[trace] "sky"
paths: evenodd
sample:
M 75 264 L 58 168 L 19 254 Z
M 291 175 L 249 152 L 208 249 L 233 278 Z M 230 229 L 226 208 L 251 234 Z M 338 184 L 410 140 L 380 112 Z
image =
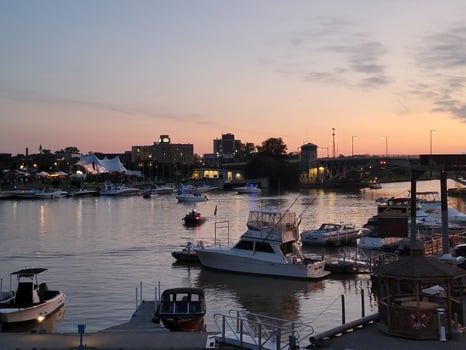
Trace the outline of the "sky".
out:
M 0 0 L 0 153 L 37 153 L 40 146 L 53 152 L 71 146 L 83 152 L 122 153 L 137 145 L 152 145 L 162 134 L 169 134 L 173 143 L 191 143 L 196 154 L 213 153 L 213 140 L 227 133 L 235 134 L 235 139 L 259 145 L 267 139 L 281 137 L 290 152 L 297 152 L 304 143 L 317 144 L 319 156 L 366 154 L 376 155 L 457 154 L 466 152 L 466 1 L 458 0 L 185 0 Z

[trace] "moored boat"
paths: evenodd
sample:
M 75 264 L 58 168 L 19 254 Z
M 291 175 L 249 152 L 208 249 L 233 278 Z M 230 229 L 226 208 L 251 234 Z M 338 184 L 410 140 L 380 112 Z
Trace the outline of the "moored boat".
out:
M 105 184 L 103 189 L 100 191 L 100 195 L 107 196 L 123 196 L 136 195 L 140 193 L 142 191 L 138 188 L 128 187 L 127 186 L 123 184 L 119 185 L 109 184 Z
M 302 251 L 302 244 L 299 233 L 299 225 L 300 219 L 293 211 L 261 210 L 251 210 L 248 218 L 246 231 L 235 245 L 231 247 L 217 246 L 205 247 L 201 240 L 198 247 L 194 248 L 202 265 L 209 268 L 225 271 L 301 279 L 319 279 L 325 277 L 331 273 L 325 270 L 325 262 L 323 258 L 306 257 Z
M 79 189 L 80 190 L 70 192 L 68 196 L 75 197 L 96 196 L 99 194 L 99 191 L 98 191 L 94 189 L 90 189 L 83 187 Z
M 206 201 L 208 200 L 207 196 L 203 195 L 199 193 L 187 193 L 181 192 L 176 195 L 176 200 L 177 198 L 178 202 L 188 202 L 186 203 L 192 202 L 190 203 L 197 202 L 201 202 Z
M 249 184 L 247 185 L 234 188 L 235 191 L 239 194 L 247 194 L 260 193 L 263 191 L 255 184 Z
M 42 190 L 35 193 L 34 198 L 43 199 L 54 199 L 68 196 L 68 192 L 58 189 L 42 189 Z
M 356 227 L 355 225 L 346 223 L 323 223 L 318 229 L 312 230 L 304 230 L 301 234 L 301 240 L 303 244 L 312 245 L 317 245 L 321 246 L 326 245 L 335 245 L 335 246 L 355 243 L 362 233 L 362 228 Z
M 65 296 L 63 292 L 56 290 L 49 290 L 46 283 L 39 284 L 38 275 L 48 269 L 43 268 L 26 268 L 10 274 L 17 276 L 18 283 L 14 296 L 0 303 L 0 323 L 3 325 L 9 325 L 39 320 L 39 318 L 47 318 L 64 305 Z
M 172 331 L 183 331 L 188 332 L 205 331 L 204 317 L 206 310 L 205 294 L 202 288 L 173 288 L 164 290 L 161 296 L 160 301 L 155 314 L 154 319 L 162 322 L 165 327 Z
M 198 259 L 197 255 L 194 250 L 194 246 L 192 242 L 187 242 L 187 244 L 186 245 L 182 247 L 182 249 L 177 251 L 173 251 L 171 254 L 177 261 L 184 262 L 199 262 L 199 257 Z

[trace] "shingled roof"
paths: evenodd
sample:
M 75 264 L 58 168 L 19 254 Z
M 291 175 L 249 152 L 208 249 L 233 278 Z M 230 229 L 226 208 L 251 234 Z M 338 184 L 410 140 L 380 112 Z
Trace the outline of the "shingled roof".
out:
M 443 262 L 434 257 L 417 256 L 400 257 L 400 260 L 389 263 L 390 264 L 380 265 L 373 273 L 379 277 L 387 277 L 413 279 L 453 279 L 466 276 L 466 270 L 457 267 Z

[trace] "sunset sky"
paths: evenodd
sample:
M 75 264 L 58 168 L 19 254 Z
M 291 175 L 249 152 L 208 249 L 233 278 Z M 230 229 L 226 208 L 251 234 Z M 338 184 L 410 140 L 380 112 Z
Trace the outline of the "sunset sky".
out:
M 333 127 L 336 154 L 416 154 L 439 153 L 465 153 L 466 147 L 466 0 L 302 0 L 150 0 L 0 0 L 0 153 L 37 153 L 40 146 L 53 152 L 74 145 L 82 152 L 121 153 L 136 145 L 151 145 L 162 134 L 169 134 L 173 143 L 193 143 L 195 154 L 211 153 L 215 139 L 226 133 L 233 133 L 237 139 L 259 145 L 269 137 L 281 137 L 292 153 L 308 142 L 319 146 L 319 156 L 332 155 Z

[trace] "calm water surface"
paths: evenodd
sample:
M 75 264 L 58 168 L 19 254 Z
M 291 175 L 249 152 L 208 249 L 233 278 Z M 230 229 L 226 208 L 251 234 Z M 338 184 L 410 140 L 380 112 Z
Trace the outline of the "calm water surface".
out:
M 156 286 L 160 283 L 162 289 L 181 286 L 201 287 L 205 289 L 208 309 L 206 320 L 208 331 L 217 331 L 213 318 L 213 313 L 226 313 L 231 309 L 240 309 L 303 322 L 311 323 L 317 332 L 330 328 L 341 322 L 341 295 L 345 295 L 347 322 L 361 316 L 361 290 L 364 290 L 366 315 L 376 311 L 376 304 L 371 297 L 369 275 L 333 275 L 322 281 L 299 281 L 224 273 L 203 269 L 199 266 L 176 263 L 170 253 L 188 241 L 213 242 L 215 220 L 228 222 L 229 229 L 217 229 L 217 241 L 233 242 L 245 231 L 248 212 L 251 208 L 270 207 L 285 209 L 290 206 L 303 217 L 301 229 L 318 227 L 322 222 L 345 221 L 361 225 L 376 212 L 375 199 L 382 196 L 405 195 L 410 183 L 383 184 L 383 189 L 342 192 L 311 190 L 299 193 L 248 195 L 240 195 L 230 192 L 208 193 L 209 201 L 194 205 L 207 219 L 206 223 L 194 230 L 183 227 L 181 219 L 194 206 L 178 203 L 173 195 L 162 195 L 146 199 L 139 196 L 116 198 L 95 197 L 78 199 L 66 198 L 55 200 L 0 200 L 0 275 L 3 279 L 3 290 L 9 289 L 9 273 L 25 267 L 44 267 L 50 269 L 41 276 L 51 289 L 61 289 L 66 293 L 65 309 L 45 325 L 47 331 L 64 332 L 76 332 L 78 323 L 85 323 L 87 332 L 97 331 L 129 320 L 136 307 L 136 293 L 142 282 L 142 297 L 147 300 L 153 300 Z M 439 190 L 439 181 L 418 182 L 418 191 Z M 465 212 L 464 201 L 451 198 L 449 204 Z M 317 248 L 305 248 L 306 252 L 328 254 L 335 253 Z M 218 210 L 216 218 L 213 211 L 217 205 Z

